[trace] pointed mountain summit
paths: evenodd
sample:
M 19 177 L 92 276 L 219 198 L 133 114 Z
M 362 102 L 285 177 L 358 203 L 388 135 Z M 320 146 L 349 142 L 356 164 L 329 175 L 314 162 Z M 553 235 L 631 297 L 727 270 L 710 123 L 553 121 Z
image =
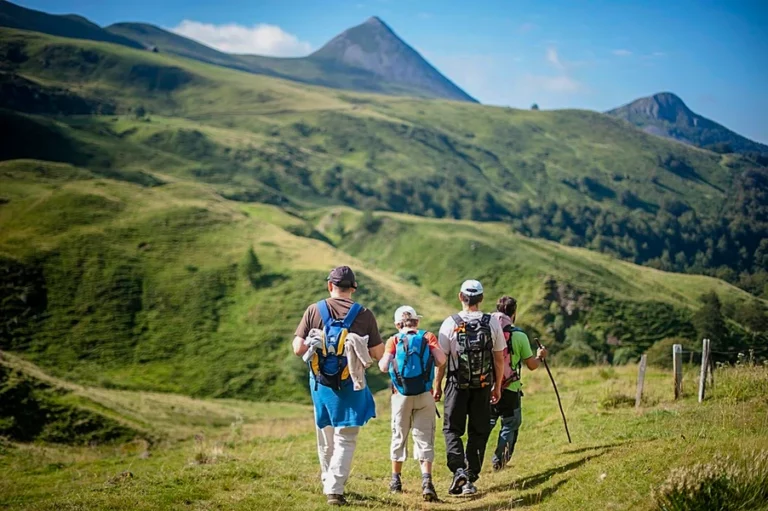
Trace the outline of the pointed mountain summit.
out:
M 662 92 L 651 96 L 638 99 L 628 104 L 606 112 L 606 114 L 623 119 L 651 134 L 674 139 L 686 143 L 721 152 L 754 153 L 768 154 L 768 146 L 751 140 L 736 133 L 721 125 L 690 110 L 681 98 L 670 92 Z
M 440 73 L 378 17 L 374 16 L 364 22 L 341 33 L 309 57 L 312 60 L 359 69 L 370 72 L 384 80 L 427 93 L 429 96 L 455 100 L 476 102 L 477 101 Z

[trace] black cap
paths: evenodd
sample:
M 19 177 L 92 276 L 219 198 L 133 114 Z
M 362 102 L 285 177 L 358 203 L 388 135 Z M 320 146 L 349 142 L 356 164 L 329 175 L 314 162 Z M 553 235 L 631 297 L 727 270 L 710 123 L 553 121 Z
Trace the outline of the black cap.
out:
M 348 266 L 341 266 L 333 269 L 327 278 L 328 281 L 341 288 L 356 288 L 357 286 L 355 275 L 352 269 Z

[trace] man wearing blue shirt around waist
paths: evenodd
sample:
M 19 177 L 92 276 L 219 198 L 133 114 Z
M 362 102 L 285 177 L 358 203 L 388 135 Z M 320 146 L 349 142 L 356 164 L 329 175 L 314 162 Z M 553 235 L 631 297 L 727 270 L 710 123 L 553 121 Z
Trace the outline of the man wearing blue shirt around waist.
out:
M 293 342 L 293 350 L 296 356 L 309 356 L 310 378 L 310 389 L 315 409 L 318 453 L 321 467 L 321 478 L 328 505 L 345 506 L 344 487 L 351 470 L 352 460 L 360 427 L 375 416 L 375 404 L 370 390 L 366 384 L 361 390 L 355 390 L 344 351 L 347 333 L 368 337 L 368 352 L 372 359 L 379 360 L 383 355 L 384 347 L 373 312 L 355 303 L 351 297 L 358 286 L 352 269 L 346 265 L 333 269 L 327 279 L 330 298 L 311 305 L 307 308 L 296 330 Z M 315 329 L 323 330 L 323 336 L 310 338 L 310 332 Z M 306 354 L 311 348 L 315 354 Z

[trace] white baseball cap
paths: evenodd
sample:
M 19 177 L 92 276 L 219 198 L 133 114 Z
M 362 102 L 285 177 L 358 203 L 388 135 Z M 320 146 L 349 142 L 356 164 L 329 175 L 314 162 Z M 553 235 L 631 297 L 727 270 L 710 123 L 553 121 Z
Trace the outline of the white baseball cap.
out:
M 461 293 L 467 296 L 477 296 L 483 294 L 484 290 L 482 285 L 479 281 L 470 279 L 463 282 L 461 286 Z
M 408 305 L 403 305 L 396 310 L 394 314 L 394 323 L 402 323 L 406 320 L 411 319 L 417 319 L 423 316 L 418 315 L 414 308 Z

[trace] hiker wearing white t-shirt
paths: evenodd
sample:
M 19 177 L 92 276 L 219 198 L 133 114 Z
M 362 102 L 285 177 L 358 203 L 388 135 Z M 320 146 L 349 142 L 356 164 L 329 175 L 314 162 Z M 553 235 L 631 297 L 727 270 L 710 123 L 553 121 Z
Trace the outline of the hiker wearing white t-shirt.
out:
M 439 401 L 443 393 L 443 380 L 447 371 L 447 382 L 445 388 L 445 414 L 443 431 L 446 444 L 447 464 L 454 476 L 448 492 L 453 495 L 471 495 L 478 492 L 473 483 L 479 478 L 490 430 L 490 405 L 497 402 L 500 397 L 503 375 L 505 340 L 499 320 L 479 310 L 483 297 L 483 288 L 480 282 L 468 279 L 462 285 L 458 296 L 463 310 L 447 318 L 440 327 L 438 339 L 439 346 L 448 357 L 447 368 L 438 368 L 433 389 L 435 400 Z M 461 438 L 466 429 L 468 436 L 466 450 Z

